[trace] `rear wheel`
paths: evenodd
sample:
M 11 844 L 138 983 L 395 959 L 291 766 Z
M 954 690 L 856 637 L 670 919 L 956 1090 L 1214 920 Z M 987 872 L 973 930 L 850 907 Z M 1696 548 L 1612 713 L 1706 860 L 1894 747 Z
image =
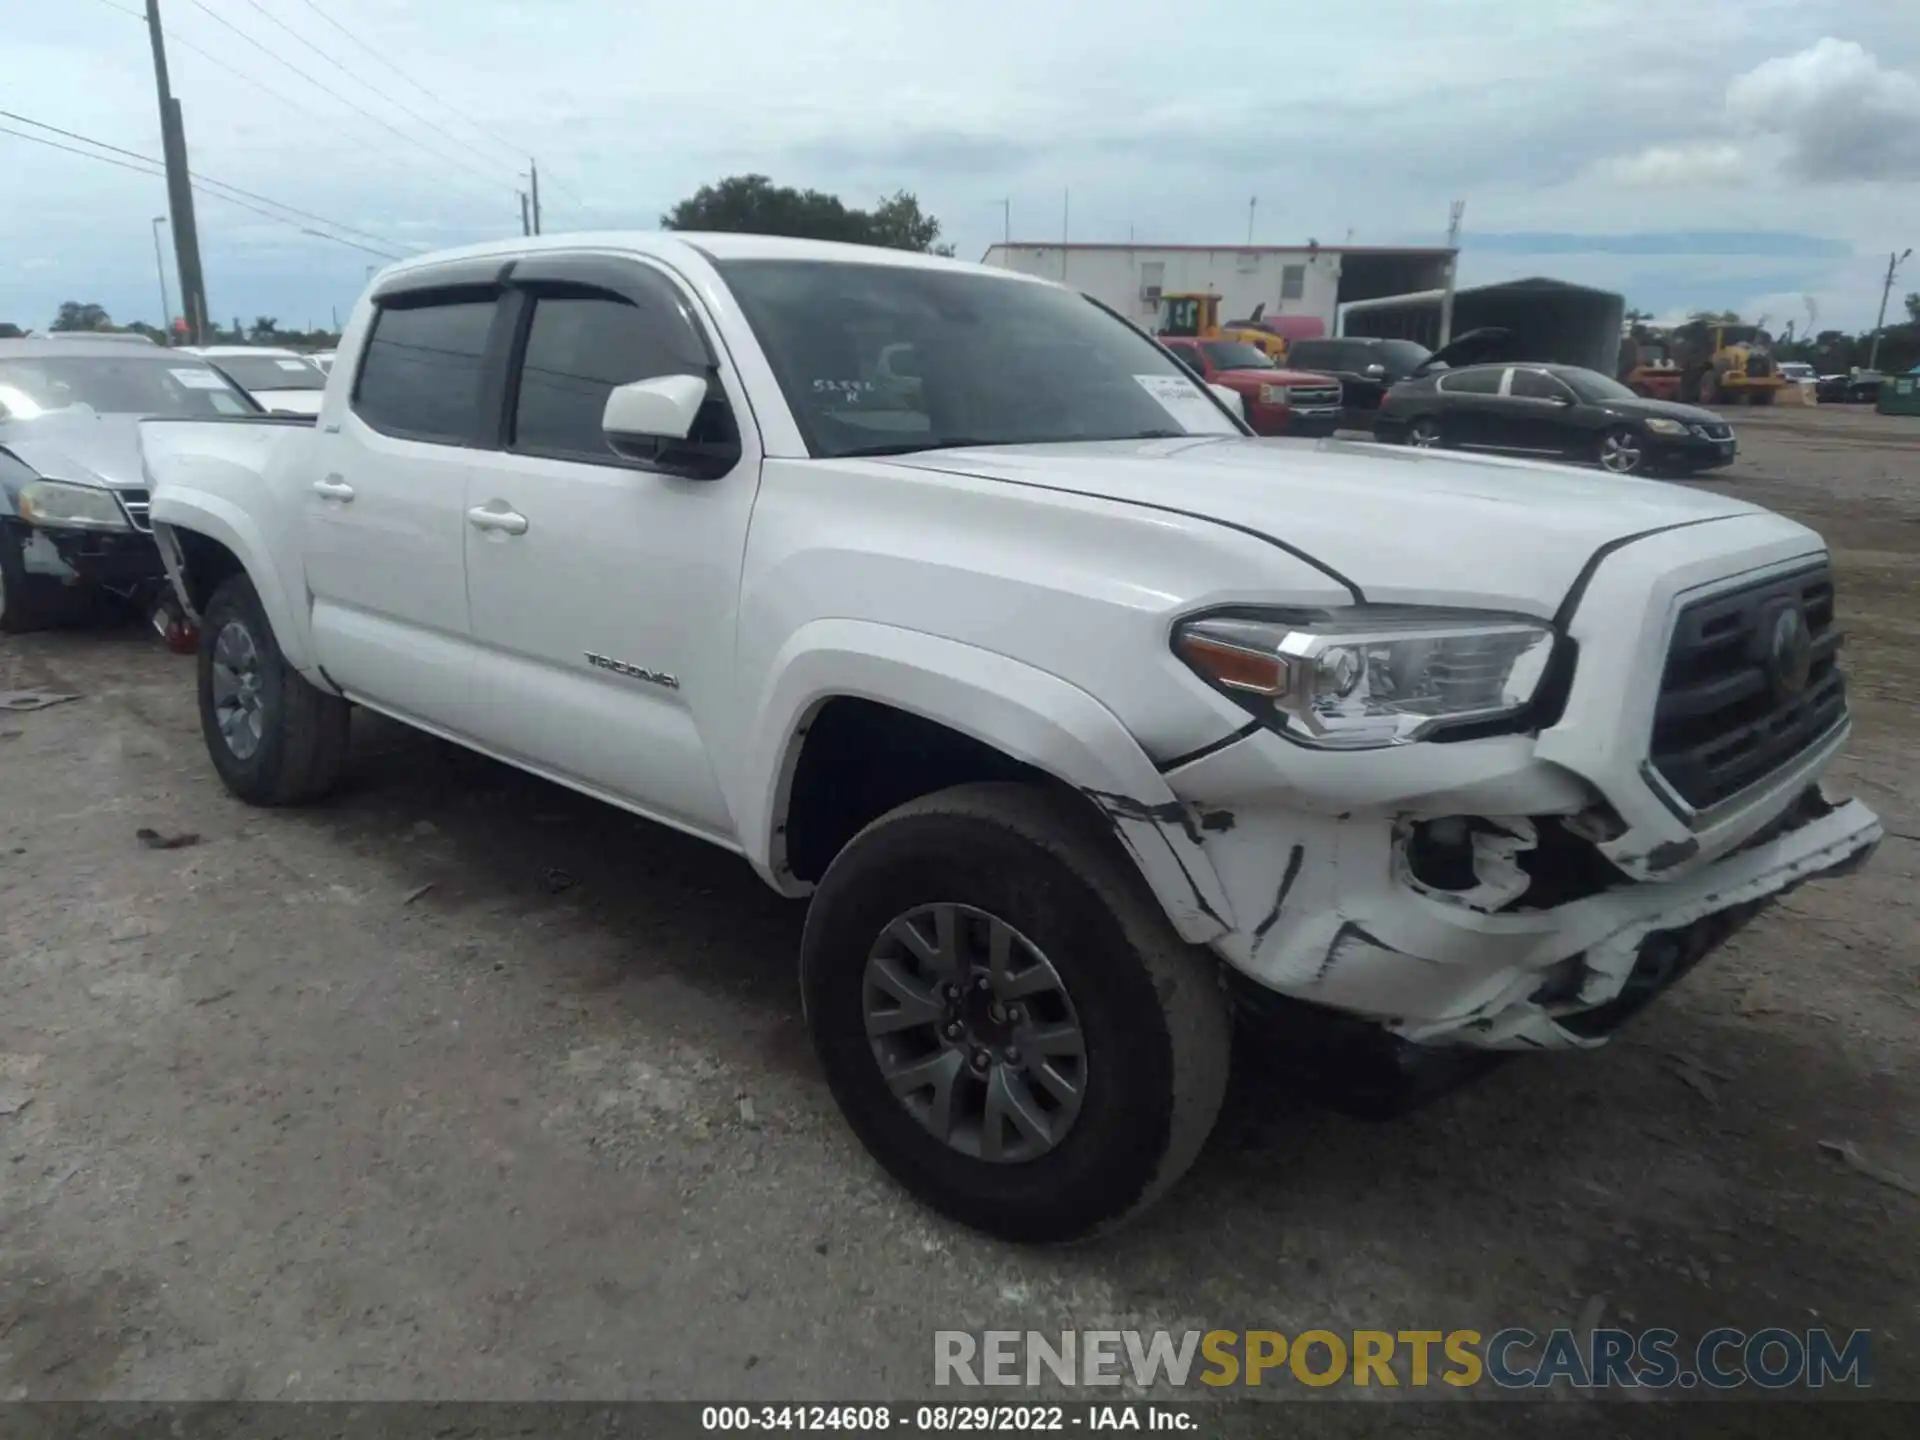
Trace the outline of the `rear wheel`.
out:
M 896 1179 L 931 1206 L 965 1223 L 1013 1241 L 1080 1239 L 1150 1205 L 1189 1167 L 1214 1124 L 1224 1091 L 1232 1041 L 1228 1007 L 1212 957 L 1175 935 L 1102 824 L 1075 800 L 1028 785 L 976 783 L 903 804 L 868 827 L 833 861 L 814 896 L 803 943 L 802 984 L 809 1027 L 837 1102 L 866 1148 Z
M 1626 427 L 1615 427 L 1605 432 L 1599 441 L 1596 458 L 1601 467 L 1615 474 L 1630 475 L 1641 473 L 1646 467 L 1646 455 L 1642 439 L 1636 431 Z
M 1437 418 L 1430 416 L 1420 416 L 1412 422 L 1407 433 L 1407 443 L 1414 448 L 1443 448 L 1445 443 L 1441 427 Z
M 203 732 L 212 762 L 229 790 L 244 800 L 261 805 L 291 805 L 317 798 L 335 786 L 346 758 L 350 708 L 345 700 L 315 688 L 285 661 L 251 580 L 238 573 L 221 584 L 206 607 L 200 631 L 198 685 Z

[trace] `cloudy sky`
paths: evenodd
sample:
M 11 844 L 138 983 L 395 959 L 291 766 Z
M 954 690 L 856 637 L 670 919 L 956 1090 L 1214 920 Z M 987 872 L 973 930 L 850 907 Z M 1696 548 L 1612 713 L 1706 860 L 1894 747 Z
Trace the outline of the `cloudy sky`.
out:
M 162 0 L 196 172 L 307 214 L 273 220 L 208 195 L 197 200 L 212 310 L 304 328 L 347 308 L 377 258 L 338 240 L 398 254 L 518 232 L 519 171 L 538 156 L 548 230 L 645 226 L 702 183 L 743 170 L 837 192 L 854 204 L 912 189 L 969 259 L 1000 237 L 1006 199 L 1016 241 L 1057 239 L 1067 190 L 1074 239 L 1243 242 L 1251 196 L 1261 242 L 1439 243 L 1452 198 L 1467 201 L 1462 277 L 1469 283 L 1537 273 L 1608 286 L 1660 315 L 1706 306 L 1803 319 L 1811 296 L 1823 327 L 1872 324 L 1888 249 L 1920 244 L 1920 0 L 1360 0 L 1328 6 L 1233 0 L 698 0 Z M 167 210 L 159 178 L 0 134 L 0 320 L 44 327 L 62 299 L 98 300 L 119 320 L 156 317 L 160 304 L 150 221 Z M 74 145 L 18 116 L 146 156 L 160 153 L 142 0 L 0 0 L 0 127 Z M 1895 291 L 1920 288 L 1920 256 Z

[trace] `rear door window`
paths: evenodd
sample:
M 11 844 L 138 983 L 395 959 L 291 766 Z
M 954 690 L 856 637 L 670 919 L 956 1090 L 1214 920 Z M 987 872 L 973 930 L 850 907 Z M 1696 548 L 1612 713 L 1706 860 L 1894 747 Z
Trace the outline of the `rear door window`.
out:
M 1495 366 L 1446 373 L 1438 380 L 1438 387 L 1442 392 L 1452 395 L 1474 395 L 1485 396 L 1498 394 L 1503 373 L 1502 367 Z
M 391 436 L 434 443 L 475 446 L 481 435 L 481 379 L 488 338 L 496 310 L 496 298 L 488 297 L 383 306 L 374 322 L 354 389 L 352 410 L 371 427 Z

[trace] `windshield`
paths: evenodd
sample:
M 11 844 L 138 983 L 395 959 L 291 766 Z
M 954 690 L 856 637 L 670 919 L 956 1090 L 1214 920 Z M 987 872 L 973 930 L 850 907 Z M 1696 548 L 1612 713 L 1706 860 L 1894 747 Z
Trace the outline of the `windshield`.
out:
M 83 405 L 98 413 L 197 418 L 260 413 L 258 405 L 203 361 L 157 352 L 153 355 L 0 357 L 0 419 L 23 420 Z
M 1205 388 L 1136 329 L 1079 295 L 1047 285 L 935 268 L 784 260 L 735 260 L 718 267 L 740 303 L 814 457 L 893 453 L 960 445 L 1002 445 L 1242 433 Z
M 1218 369 L 1272 369 L 1277 368 L 1269 357 L 1256 346 L 1245 342 L 1216 341 L 1203 343 L 1202 347 L 1211 363 Z
M 1417 342 L 1390 339 L 1378 342 L 1378 358 L 1391 373 L 1398 375 L 1409 374 L 1429 359 L 1433 352 Z
M 1561 369 L 1551 372 L 1572 389 L 1581 400 L 1590 403 L 1637 399 L 1635 392 L 1625 385 L 1598 372 L 1576 369 Z
M 325 390 L 326 374 L 307 359 L 264 356 L 215 356 L 211 361 L 237 383 L 252 392 L 299 390 Z

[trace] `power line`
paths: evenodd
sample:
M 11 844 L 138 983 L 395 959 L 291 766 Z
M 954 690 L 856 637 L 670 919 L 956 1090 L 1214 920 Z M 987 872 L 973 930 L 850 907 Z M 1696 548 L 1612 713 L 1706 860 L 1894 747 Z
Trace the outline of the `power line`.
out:
M 513 155 L 517 164 L 523 147 L 504 138 L 430 90 L 426 86 L 397 67 L 374 46 L 362 40 L 352 31 L 334 19 L 313 0 L 301 0 L 302 4 L 358 48 L 450 114 L 459 118 L 477 132 L 488 137 Z M 581 204 L 586 204 L 571 187 L 556 181 L 549 174 L 549 181 Z
M 190 171 L 193 179 L 285 211 L 291 214 L 376 243 L 392 245 L 406 243 L 347 225 L 215 178 L 198 171 Z M 0 116 L 89 145 L 150 164 L 163 163 L 150 157 L 9 111 L 0 110 Z
M 283 106 L 292 109 L 330 129 L 336 121 L 286 95 L 175 31 L 167 35 L 169 46 L 188 50 L 218 67 L 224 77 L 241 79 Z M 383 149 L 373 153 L 380 159 L 407 169 L 413 174 L 426 175 L 443 184 L 450 180 L 477 191 L 473 183 L 462 176 L 450 176 L 442 172 L 431 172 L 408 156 L 395 154 Z M 146 22 L 145 15 L 126 8 L 114 0 L 96 0 L 108 8 L 136 19 L 144 26 Z M 497 188 L 489 181 L 485 187 L 491 200 Z
M 302 227 L 293 221 L 235 197 L 190 180 L 194 189 L 211 198 L 219 199 L 305 234 L 390 260 L 401 260 L 407 257 L 376 249 L 341 237 Z M 145 168 L 90 151 L 83 150 L 0 124 L 0 132 L 34 143 L 124 169 L 152 178 L 164 178 L 165 172 L 161 168 Z M 146 157 L 134 157 L 156 167 L 160 162 L 148 161 Z
M 315 45 L 254 0 L 243 0 L 247 5 L 276 27 L 366 89 L 412 118 L 453 142 L 457 146 L 470 146 L 472 142 L 464 140 L 373 85 L 340 61 Z
M 461 161 L 449 157 L 359 105 L 278 55 L 246 32 L 233 24 L 200 0 L 188 0 L 194 7 L 259 51 L 341 103 L 445 164 L 452 164 L 476 176 L 492 187 L 496 182 Z

